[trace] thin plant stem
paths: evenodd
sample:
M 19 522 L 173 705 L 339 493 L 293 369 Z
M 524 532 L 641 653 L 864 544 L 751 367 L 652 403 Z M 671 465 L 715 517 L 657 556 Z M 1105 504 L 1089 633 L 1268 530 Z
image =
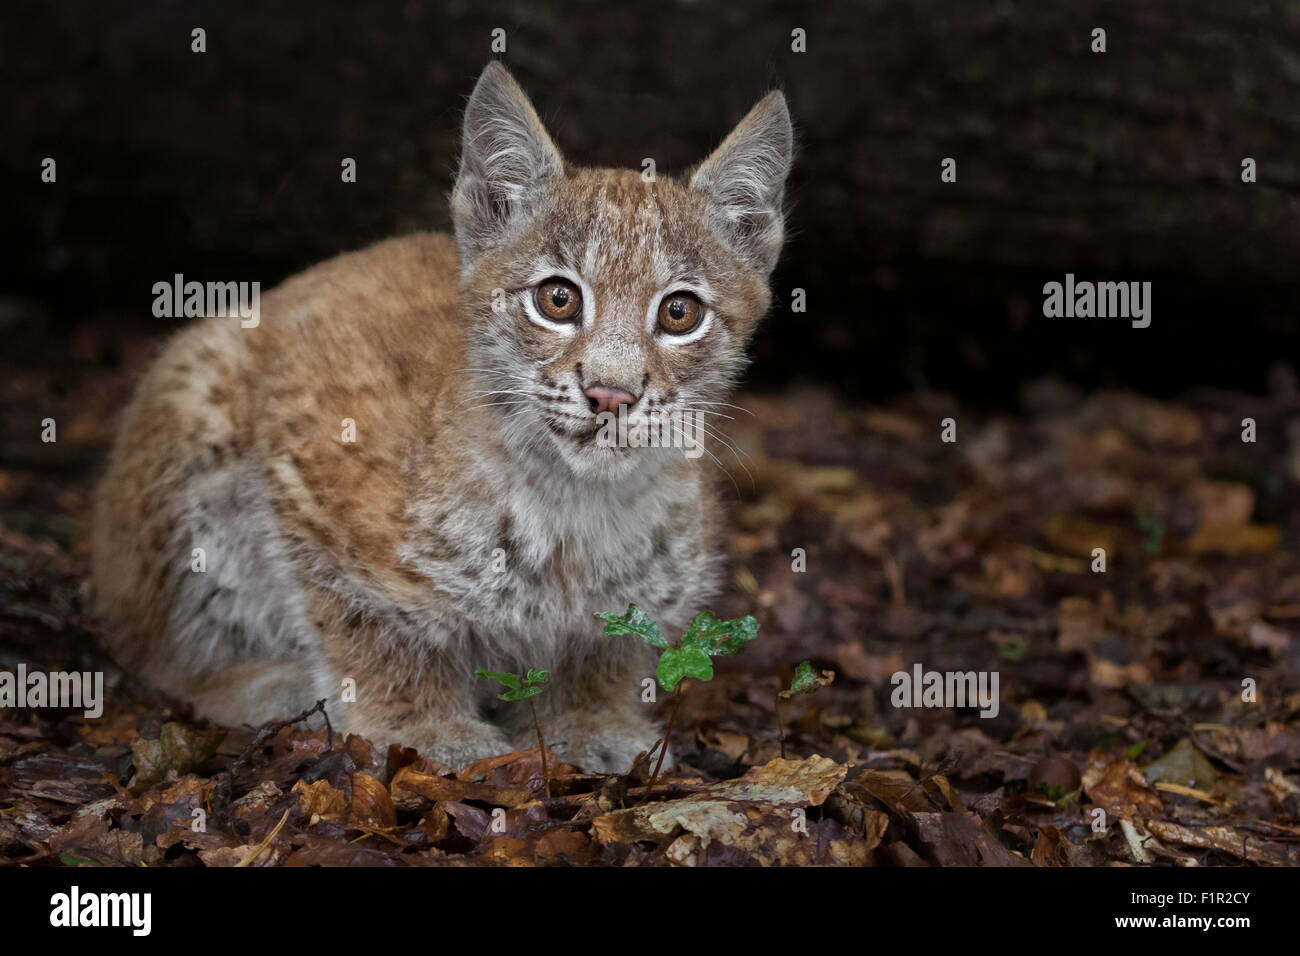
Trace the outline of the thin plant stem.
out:
M 780 743 L 780 754 L 782 759 L 786 758 L 783 721 L 782 720 L 780 704 L 780 695 L 779 691 L 775 698 L 775 711 L 779 737 Z
M 536 730 L 541 758 L 545 797 L 549 799 L 551 795 L 545 743 L 533 700 L 529 696 L 528 701 Z
M 682 685 L 680 681 L 674 691 L 675 701 L 665 731 L 663 742 L 654 771 L 650 780 L 647 784 L 642 803 L 647 802 L 653 788 L 658 780 L 671 735 L 676 715 L 682 699 Z

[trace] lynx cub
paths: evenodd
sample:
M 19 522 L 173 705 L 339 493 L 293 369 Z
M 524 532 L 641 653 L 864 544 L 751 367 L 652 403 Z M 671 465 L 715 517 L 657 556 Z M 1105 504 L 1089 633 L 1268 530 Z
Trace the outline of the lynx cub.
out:
M 237 725 L 290 715 L 325 697 L 334 723 L 383 745 L 400 741 L 452 766 L 532 745 L 519 708 L 495 709 L 494 688 L 473 670 L 551 669 L 552 685 L 537 700 L 548 738 L 562 758 L 595 770 L 622 770 L 657 737 L 640 697 L 641 679 L 654 671 L 630 641 L 605 639 L 593 613 L 637 603 L 670 627 L 682 628 L 714 595 L 718 517 L 712 463 L 675 447 L 613 447 L 595 440 L 599 413 L 623 410 L 630 423 L 662 413 L 718 412 L 743 365 L 745 344 L 770 303 L 767 282 L 783 241 L 782 198 L 792 150 L 791 122 L 779 91 L 760 101 L 714 153 L 682 179 L 568 165 L 509 71 L 494 62 L 483 72 L 466 107 L 460 168 L 451 199 L 456 237 L 427 233 L 393 239 L 315 266 L 263 297 L 258 327 L 210 316 L 178 334 L 144 379 L 127 411 L 95 506 L 93 589 L 119 661 L 219 721 Z

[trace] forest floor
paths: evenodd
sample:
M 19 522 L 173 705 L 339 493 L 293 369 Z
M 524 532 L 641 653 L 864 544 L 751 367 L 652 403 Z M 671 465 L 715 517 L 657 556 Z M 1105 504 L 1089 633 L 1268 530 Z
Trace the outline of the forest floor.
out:
M 736 658 L 721 659 L 714 681 L 687 680 L 672 738 L 677 762 L 646 798 L 647 768 L 605 777 L 566 762 L 563 745 L 552 748 L 548 799 L 536 749 L 450 769 L 407 751 L 295 725 L 211 728 L 120 671 L 96 648 L 97 625 L 83 607 L 90 493 L 132 381 L 159 341 L 101 321 L 54 340 L 19 321 L 0 339 L 9 369 L 0 385 L 0 669 L 104 670 L 109 698 L 98 720 L 69 711 L 0 709 L 0 865 L 865 865 L 1295 865 L 1300 851 L 1300 387 L 1279 372 L 1265 397 L 1207 391 L 1168 403 L 1121 391 L 1084 394 L 1055 381 L 1030 384 L 1016 415 L 969 412 L 941 394 L 913 395 L 881 407 L 845 407 L 818 388 L 742 396 L 729 432 L 741 453 L 716 452 L 732 474 L 729 589 L 715 611 L 759 618 L 759 637 Z M 996 716 L 972 707 L 897 707 L 894 674 L 922 671 L 997 673 Z M 780 703 L 786 760 L 781 759 L 776 696 L 803 660 L 836 674 L 831 685 Z M 57 443 L 40 443 L 42 419 L 57 420 Z M 955 419 L 956 442 L 941 441 L 941 420 Z M 1243 418 L 1255 419 L 1256 441 L 1242 441 Z

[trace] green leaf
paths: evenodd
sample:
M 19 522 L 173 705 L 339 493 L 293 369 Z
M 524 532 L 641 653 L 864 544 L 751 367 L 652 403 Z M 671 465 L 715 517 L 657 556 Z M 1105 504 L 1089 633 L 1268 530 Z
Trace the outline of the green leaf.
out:
M 498 698 L 505 701 L 515 702 L 524 700 L 533 696 L 541 692 L 544 689 L 538 685 L 509 690 L 497 696 Z
M 1026 638 L 1022 635 L 1015 635 L 1012 639 L 998 647 L 998 654 L 1005 659 L 1014 662 L 1022 660 L 1028 652 L 1028 644 Z
M 498 672 L 490 672 L 480 666 L 476 671 L 476 675 L 481 678 L 494 679 L 508 688 L 517 689 L 521 687 L 521 679 L 519 674 Z
M 104 865 L 97 861 L 76 856 L 69 854 L 61 854 L 59 858 L 61 862 L 65 865 L 74 867 L 79 866 L 92 866 L 99 867 Z
M 706 681 L 711 680 L 713 676 L 713 667 L 708 655 L 696 647 L 670 648 L 664 650 L 660 657 L 657 672 L 658 681 L 663 688 L 669 692 L 674 691 L 681 679 L 688 677 Z
M 530 669 L 522 679 L 519 674 L 500 672 L 491 672 L 481 667 L 476 670 L 477 677 L 495 679 L 507 688 L 506 692 L 499 694 L 497 699 L 513 702 L 522 701 L 539 693 L 544 689 L 541 685 L 549 680 L 549 671 L 542 669 Z
M 809 661 L 802 661 L 796 668 L 790 688 L 779 693 L 781 697 L 787 699 L 797 694 L 814 692 L 821 687 L 830 685 L 834 679 L 834 671 L 824 671 L 819 675 L 813 669 Z
M 758 624 L 755 618 L 750 616 L 729 620 L 717 620 L 712 611 L 702 611 L 695 617 L 682 639 L 682 647 L 692 646 L 697 647 L 709 656 L 733 656 L 757 636 Z
M 665 690 L 670 692 L 674 690 L 679 682 L 685 675 L 685 666 L 682 653 L 679 649 L 668 648 L 662 653 L 658 661 L 656 677 L 659 683 Z
M 627 611 L 621 616 L 612 612 L 603 612 L 595 615 L 605 621 L 604 634 L 612 636 L 631 634 L 638 635 L 649 644 L 658 648 L 667 649 L 670 645 L 664 637 L 658 624 L 634 604 L 630 604 Z
M 681 652 L 683 656 L 685 669 L 684 676 L 705 681 L 711 680 L 714 672 L 712 663 L 707 654 L 697 648 L 683 648 Z

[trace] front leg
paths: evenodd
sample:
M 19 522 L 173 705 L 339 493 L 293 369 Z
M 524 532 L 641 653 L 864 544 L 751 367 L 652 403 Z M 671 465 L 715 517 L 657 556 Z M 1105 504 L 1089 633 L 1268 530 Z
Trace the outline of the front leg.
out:
M 321 643 L 342 686 L 350 677 L 355 700 L 329 700 L 331 714 L 342 711 L 347 732 L 359 734 L 381 748 L 393 743 L 414 748 L 431 759 L 458 769 L 482 758 L 514 750 L 502 729 L 483 719 L 476 709 L 474 679 L 458 664 L 453 653 L 439 650 L 406 635 L 387 631 L 379 624 L 346 613 L 337 598 L 315 589 L 308 597 Z
M 554 750 L 557 760 L 572 763 L 590 772 L 621 773 L 628 771 L 639 753 L 650 749 L 662 732 L 654 720 L 655 704 L 642 701 L 642 680 L 654 675 L 653 657 L 632 646 L 619 648 L 612 646 L 596 648 L 598 653 L 585 656 L 574 655 L 552 669 L 546 690 L 532 698 L 546 743 Z M 536 748 L 536 733 L 528 707 L 517 707 L 511 715 L 508 727 L 513 749 Z

